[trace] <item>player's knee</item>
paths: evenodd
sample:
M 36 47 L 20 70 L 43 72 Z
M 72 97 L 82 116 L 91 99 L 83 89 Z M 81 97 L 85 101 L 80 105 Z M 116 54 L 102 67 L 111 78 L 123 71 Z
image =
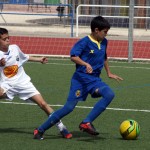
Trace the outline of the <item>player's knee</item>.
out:
M 3 98 L 5 94 L 3 89 L 0 87 L 0 98 Z
M 107 86 L 108 87 L 104 87 L 101 92 L 103 98 L 105 98 L 108 102 L 109 103 L 112 101 L 115 96 L 114 92 L 110 89 L 112 88 L 110 88 Z
M 115 94 L 110 88 L 107 92 L 107 94 L 105 96 L 106 99 L 110 101 L 112 101 L 115 96 Z
M 4 97 L 3 96 L 3 93 L 1 91 L 0 93 L 0 98 Z

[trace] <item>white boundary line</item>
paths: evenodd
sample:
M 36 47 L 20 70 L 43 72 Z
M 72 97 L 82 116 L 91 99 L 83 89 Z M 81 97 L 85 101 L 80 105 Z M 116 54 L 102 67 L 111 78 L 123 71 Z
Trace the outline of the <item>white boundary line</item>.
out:
M 148 112 L 149 114 L 150 110 L 143 110 L 133 109 L 129 109 L 115 108 L 106 108 L 109 110 L 122 111 L 126 111 L 139 112 Z M 8 102 L 10 101 L 5 102 L 1 101 L 0 103 L 3 104 L 8 104 L 21 105 L 38 105 L 34 103 L 26 103 L 12 102 Z M 87 109 L 91 109 L 94 107 L 82 106 L 76 106 L 76 108 Z M 57 107 L 61 107 L 64 105 L 58 105 L 60 104 L 56 105 L 51 105 L 49 106 Z

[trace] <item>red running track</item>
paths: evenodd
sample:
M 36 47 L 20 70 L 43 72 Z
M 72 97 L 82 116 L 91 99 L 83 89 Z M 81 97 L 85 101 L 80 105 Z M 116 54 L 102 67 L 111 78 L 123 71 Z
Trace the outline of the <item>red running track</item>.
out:
M 30 54 L 34 54 L 53 55 L 69 55 L 71 47 L 80 39 L 76 38 L 54 38 L 36 37 L 24 37 L 12 36 L 11 39 L 11 44 L 16 44 L 21 48 L 24 53 Z M 108 45 L 107 54 L 108 52 L 108 57 L 116 57 L 127 58 L 128 56 L 128 41 L 122 40 L 109 40 Z M 135 41 L 134 43 L 133 58 L 139 58 L 150 59 L 150 41 Z

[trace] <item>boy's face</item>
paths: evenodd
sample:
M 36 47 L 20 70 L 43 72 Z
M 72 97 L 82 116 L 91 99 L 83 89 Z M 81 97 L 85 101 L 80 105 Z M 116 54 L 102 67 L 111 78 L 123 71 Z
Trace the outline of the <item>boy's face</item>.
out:
M 8 48 L 10 44 L 9 35 L 7 34 L 2 34 L 4 35 L 0 35 L 0 50 L 6 52 L 8 51 Z
M 95 29 L 96 35 L 97 35 L 97 39 L 98 41 L 102 41 L 106 36 L 109 29 L 104 29 L 100 31 L 97 29 Z

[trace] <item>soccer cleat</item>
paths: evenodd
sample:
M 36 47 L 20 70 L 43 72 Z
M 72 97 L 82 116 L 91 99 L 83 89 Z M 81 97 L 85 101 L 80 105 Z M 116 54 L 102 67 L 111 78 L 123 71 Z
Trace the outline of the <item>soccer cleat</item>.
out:
M 61 131 L 60 132 L 63 137 L 63 138 L 70 139 L 72 138 L 72 134 L 65 128 Z
M 97 132 L 92 123 L 89 122 L 85 123 L 81 122 L 79 126 L 79 128 L 81 131 L 86 132 L 92 135 L 99 135 L 99 132 Z
M 34 139 L 43 140 L 44 138 L 43 137 L 43 133 L 41 132 L 37 129 L 35 129 L 33 134 L 34 134 L 33 140 Z

